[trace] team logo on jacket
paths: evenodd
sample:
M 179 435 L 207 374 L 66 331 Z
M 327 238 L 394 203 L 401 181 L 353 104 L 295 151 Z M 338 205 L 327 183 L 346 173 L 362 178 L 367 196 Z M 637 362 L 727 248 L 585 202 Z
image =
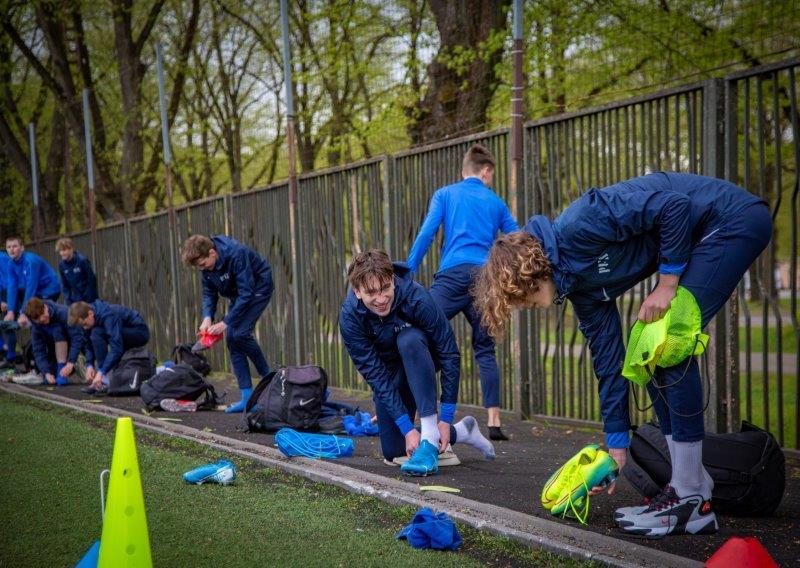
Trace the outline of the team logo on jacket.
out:
M 225 281 L 230 279 L 230 275 L 226 273 L 220 276 L 220 281 Z
M 609 262 L 609 256 L 607 252 L 605 252 L 597 258 L 598 274 L 610 273 Z

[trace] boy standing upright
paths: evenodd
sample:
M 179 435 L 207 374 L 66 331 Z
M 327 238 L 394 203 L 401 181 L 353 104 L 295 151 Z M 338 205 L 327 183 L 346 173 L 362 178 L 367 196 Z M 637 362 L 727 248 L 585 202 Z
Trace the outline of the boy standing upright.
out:
M 225 409 L 226 413 L 243 412 L 252 392 L 252 380 L 248 360 L 252 361 L 260 377 L 265 377 L 270 371 L 266 358 L 254 335 L 255 325 L 269 303 L 274 288 L 270 264 L 252 249 L 227 236 L 213 236 L 193 235 L 183 243 L 182 260 L 185 265 L 197 267 L 201 272 L 203 288 L 203 319 L 198 330 L 216 335 L 225 333 L 233 368 L 241 394 L 241 400 Z M 220 295 L 229 299 L 231 303 L 227 315 L 219 322 L 212 324 Z
M 414 475 L 426 475 L 438 472 L 438 454 L 450 443 L 463 442 L 480 449 L 488 459 L 494 459 L 494 450 L 490 442 L 482 436 L 474 419 L 470 415 L 453 426 L 460 375 L 460 357 L 452 330 L 445 317 L 426 290 L 412 279 L 409 268 L 403 263 L 392 263 L 385 251 L 370 250 L 355 255 L 348 269 L 348 281 L 351 287 L 341 309 L 339 324 L 345 346 L 357 369 L 371 387 L 377 415 L 382 451 L 386 462 L 405 455 L 412 457 L 400 467 L 403 472 Z M 441 368 L 441 402 L 437 419 L 437 367 Z M 414 429 L 413 420 L 417 412 L 420 416 L 421 433 Z
M 430 290 L 430 294 L 449 320 L 459 313 L 463 313 L 471 326 L 474 357 L 479 369 L 484 405 L 487 409 L 490 438 L 494 440 L 507 440 L 500 427 L 499 398 L 500 375 L 495 353 L 495 342 L 480 323 L 480 317 L 474 306 L 471 291 L 475 274 L 485 264 L 491 246 L 499 232 L 507 233 L 520 229 L 501 198 L 490 188 L 496 166 L 495 159 L 489 151 L 477 143 L 468 149 L 463 160 L 461 182 L 441 188 L 434 193 L 427 214 L 409 254 L 407 263 L 412 273 L 416 273 L 440 226 L 444 224 L 444 240 L 439 267 Z
M 6 273 L 6 298 L 7 310 L 4 320 L 10 322 L 16 319 L 20 325 L 28 325 L 28 320 L 24 313 L 25 308 L 29 300 L 35 296 L 47 300 L 57 301 L 61 293 L 60 283 L 54 270 L 38 255 L 25 251 L 21 237 L 12 236 L 6 239 L 6 250 L 10 258 Z M 10 367 L 16 359 L 16 336 L 11 340 L 12 333 L 8 333 L 6 337 L 6 360 L 0 363 L 0 368 Z
M 95 273 L 89 260 L 74 248 L 72 239 L 65 237 L 58 240 L 56 244 L 56 250 L 62 259 L 58 266 L 67 305 L 79 301 L 90 303 L 98 299 L 97 284 Z

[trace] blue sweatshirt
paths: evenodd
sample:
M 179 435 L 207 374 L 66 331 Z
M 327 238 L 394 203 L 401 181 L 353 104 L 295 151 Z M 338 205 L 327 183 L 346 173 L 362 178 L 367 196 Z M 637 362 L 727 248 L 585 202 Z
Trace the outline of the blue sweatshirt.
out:
M 223 320 L 229 326 L 235 326 L 247 310 L 251 301 L 258 297 L 270 297 L 273 290 L 272 272 L 269 263 L 252 249 L 229 237 L 215 235 L 212 239 L 218 258 L 213 270 L 201 270 L 203 289 L 203 317 L 214 317 L 220 295 L 233 301 L 228 313 Z
M 499 231 L 505 233 L 518 230 L 519 226 L 512 216 L 503 200 L 482 182 L 479 178 L 469 177 L 461 182 L 441 188 L 435 192 L 431 200 L 428 212 L 409 254 L 407 263 L 413 274 L 416 273 L 440 226 L 444 223 L 444 240 L 439 270 L 445 270 L 461 264 L 472 264 L 482 266 L 487 260 L 489 250 Z
M 63 292 L 66 296 L 67 305 L 79 301 L 84 301 L 90 303 L 98 299 L 96 276 L 89 260 L 77 251 L 74 251 L 72 259 L 68 261 L 61 260 L 58 266 L 61 279 Z
M 460 375 L 460 356 L 452 330 L 446 317 L 423 286 L 413 280 L 409 268 L 403 263 L 395 263 L 395 294 L 390 314 L 382 317 L 369 310 L 350 288 L 343 303 L 339 320 L 340 331 L 347 350 L 357 369 L 371 387 L 376 398 L 387 410 L 405 435 L 413 426 L 393 380 L 394 373 L 403 365 L 396 343 L 397 327 L 405 323 L 409 324 L 425 333 L 428 338 L 434 358 L 439 363 L 441 370 L 441 392 L 442 414 L 449 413 L 451 422 L 457 400 Z
M 48 343 L 53 342 L 65 341 L 69 342 L 68 362 L 75 364 L 80 353 L 84 352 L 88 365 L 93 365 L 94 359 L 91 343 L 81 327 L 68 325 L 68 307 L 45 299 L 44 303 L 48 308 L 50 316 L 50 321 L 46 326 L 32 322 L 31 340 L 37 367 L 41 373 L 50 374 L 55 374 L 55 370 L 48 355 Z
M 31 297 L 47 298 L 59 295 L 61 290 L 57 274 L 44 259 L 35 254 L 26 251 L 17 259 L 10 262 L 6 281 L 8 310 L 18 315 L 23 312 Z M 11 290 L 24 290 L 24 298 L 21 305 L 17 306 L 17 297 Z
M 9 266 L 11 262 L 11 260 L 7 253 L 3 252 L 0 252 L 0 299 L 5 302 L 5 292 L 7 284 Z
M 146 326 L 144 319 L 137 311 L 123 306 L 97 300 L 90 304 L 95 316 L 95 327 L 102 327 L 108 338 L 108 351 L 104 361 L 97 361 L 100 372 L 106 375 L 117 366 L 124 352 L 122 333 L 123 327 L 134 326 Z
M 680 275 L 684 271 L 693 248 L 709 231 L 713 231 L 727 218 L 762 200 L 728 181 L 698 175 L 659 172 L 629 180 L 601 189 L 591 189 L 575 201 L 553 221 L 541 216 L 532 217 L 523 229 L 541 241 L 553 269 L 553 277 L 560 299 L 568 298 L 572 303 L 582 331 L 590 347 L 595 373 L 599 380 L 600 409 L 610 447 L 626 447 L 630 421 L 628 406 L 628 381 L 620 374 L 625 354 L 620 317 L 614 299 L 655 272 Z

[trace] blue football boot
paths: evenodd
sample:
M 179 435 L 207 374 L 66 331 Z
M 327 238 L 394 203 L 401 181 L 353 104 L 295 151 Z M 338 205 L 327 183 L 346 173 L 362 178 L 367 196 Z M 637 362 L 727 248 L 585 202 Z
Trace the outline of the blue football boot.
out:
M 228 485 L 234 483 L 236 476 L 236 467 L 232 462 L 225 460 L 221 460 L 218 462 L 198 467 L 190 471 L 185 473 L 183 477 L 186 482 L 199 485 L 208 482 L 218 483 L 222 485 Z
M 401 471 L 409 475 L 420 476 L 426 476 L 438 472 L 438 448 L 425 439 L 420 444 L 408 461 L 401 465 Z

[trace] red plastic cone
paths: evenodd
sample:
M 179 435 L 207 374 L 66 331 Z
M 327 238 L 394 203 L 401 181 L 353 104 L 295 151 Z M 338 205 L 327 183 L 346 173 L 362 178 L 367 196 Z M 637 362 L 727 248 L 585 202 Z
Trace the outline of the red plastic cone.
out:
M 779 568 L 777 564 L 756 537 L 731 537 L 706 561 L 706 568 Z

